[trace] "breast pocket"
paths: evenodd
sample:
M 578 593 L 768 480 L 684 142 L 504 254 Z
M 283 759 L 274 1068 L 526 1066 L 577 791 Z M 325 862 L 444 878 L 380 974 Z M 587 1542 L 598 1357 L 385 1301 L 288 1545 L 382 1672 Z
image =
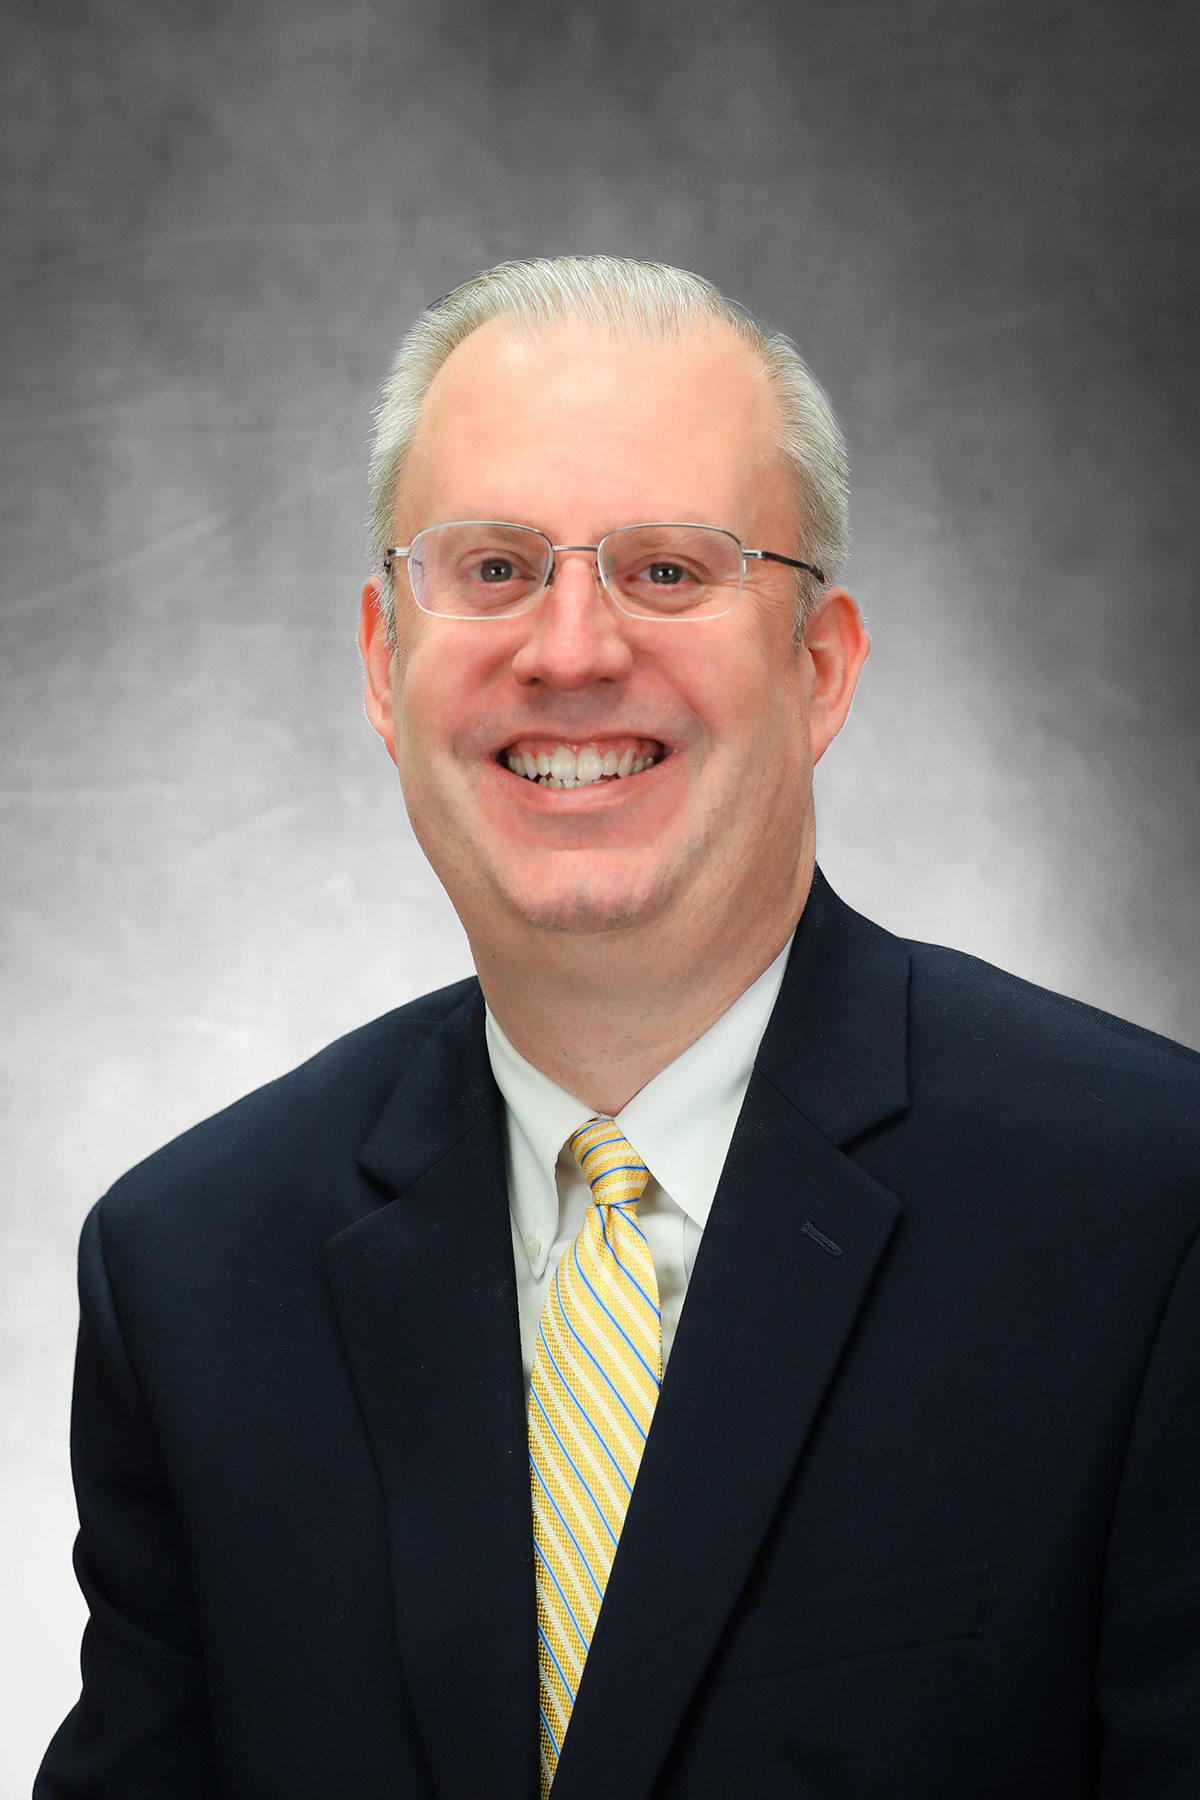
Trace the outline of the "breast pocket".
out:
M 860 1656 L 981 1635 L 989 1586 L 987 1565 L 973 1565 L 748 1611 L 735 1624 L 711 1672 L 718 1682 L 790 1672 Z

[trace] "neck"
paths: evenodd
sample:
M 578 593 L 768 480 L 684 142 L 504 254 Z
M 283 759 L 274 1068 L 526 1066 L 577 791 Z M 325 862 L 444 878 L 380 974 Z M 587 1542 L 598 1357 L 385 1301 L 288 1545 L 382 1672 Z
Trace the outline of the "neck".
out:
M 580 935 L 533 930 L 525 945 L 470 939 L 482 990 L 493 1015 L 516 1050 L 558 1085 L 600 1113 L 615 1115 L 657 1074 L 707 1031 L 775 960 L 795 928 L 810 890 L 813 864 L 810 855 L 778 907 L 763 908 L 753 923 L 725 921 L 708 936 L 680 931 L 677 919 L 663 919 L 618 931 Z

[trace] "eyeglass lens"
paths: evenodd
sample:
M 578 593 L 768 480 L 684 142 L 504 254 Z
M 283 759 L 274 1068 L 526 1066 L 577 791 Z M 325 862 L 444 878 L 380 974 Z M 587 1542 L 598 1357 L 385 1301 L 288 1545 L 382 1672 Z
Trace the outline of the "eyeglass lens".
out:
M 738 599 L 744 566 L 740 543 L 730 534 L 715 527 L 668 524 L 626 527 L 606 535 L 599 548 L 600 576 L 607 591 L 621 609 L 636 616 L 673 619 L 713 616 L 729 611 Z M 447 616 L 479 618 L 511 616 L 531 605 L 551 577 L 555 556 L 549 540 L 530 527 L 468 522 L 429 527 L 414 538 L 408 556 L 409 577 L 416 603 L 424 610 Z

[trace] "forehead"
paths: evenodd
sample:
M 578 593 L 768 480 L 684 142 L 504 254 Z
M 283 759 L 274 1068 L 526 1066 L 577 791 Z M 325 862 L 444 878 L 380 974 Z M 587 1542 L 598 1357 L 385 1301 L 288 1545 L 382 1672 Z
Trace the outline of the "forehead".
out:
M 554 518 L 592 519 L 592 531 L 637 518 L 692 517 L 746 530 L 756 495 L 786 479 L 778 449 L 779 412 L 772 386 L 750 348 L 722 323 L 667 341 L 615 335 L 571 321 L 536 333 L 519 333 L 507 320 L 493 319 L 470 335 L 446 360 L 430 387 L 402 479 L 401 508 L 416 525 L 454 516 L 489 516 L 522 519 L 550 507 L 552 516 L 530 519 L 556 527 Z

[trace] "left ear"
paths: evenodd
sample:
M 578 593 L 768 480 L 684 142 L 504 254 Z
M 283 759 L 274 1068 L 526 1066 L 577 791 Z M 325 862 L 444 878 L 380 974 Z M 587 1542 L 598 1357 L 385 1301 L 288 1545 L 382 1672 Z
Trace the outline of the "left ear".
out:
M 396 759 L 395 748 L 391 673 L 394 648 L 388 637 L 385 618 L 380 602 L 381 578 L 373 575 L 363 590 L 358 639 L 365 672 L 364 704 L 368 719 L 382 738 L 394 763 Z
M 810 699 L 810 723 L 813 764 L 817 762 L 839 732 L 849 712 L 859 675 L 870 649 L 870 641 L 857 604 L 845 589 L 835 586 L 826 593 L 817 609 L 806 618 L 801 641 L 811 660 L 813 672 Z

